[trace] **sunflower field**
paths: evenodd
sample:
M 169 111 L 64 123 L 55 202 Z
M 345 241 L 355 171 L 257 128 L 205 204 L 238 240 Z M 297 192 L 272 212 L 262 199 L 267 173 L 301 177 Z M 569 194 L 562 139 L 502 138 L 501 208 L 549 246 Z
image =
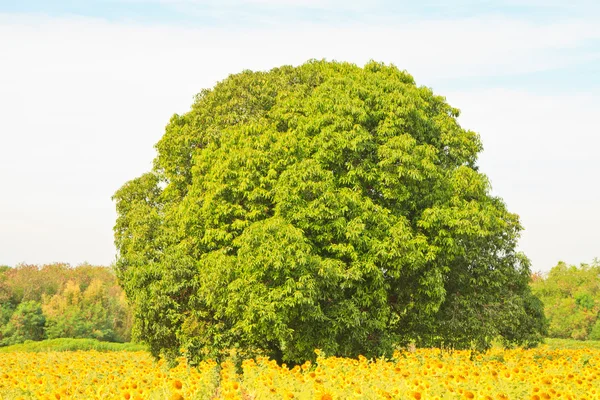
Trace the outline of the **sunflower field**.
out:
M 437 349 L 418 349 L 411 351 L 397 352 L 392 360 L 369 360 L 363 357 L 357 359 L 329 357 L 319 352 L 316 362 L 289 367 L 265 358 L 249 359 L 236 364 L 231 359 L 220 363 L 204 362 L 197 366 L 189 366 L 182 357 L 178 366 L 171 368 L 163 361 L 155 362 L 145 351 L 122 351 L 108 352 L 86 351 L 62 352 L 13 352 L 0 354 L 0 399 L 178 399 L 317 399 L 321 400 L 348 399 L 600 399 L 600 350 L 593 348 L 555 348 L 543 346 L 537 349 L 492 350 L 484 354 L 472 354 L 466 351 L 444 352 Z

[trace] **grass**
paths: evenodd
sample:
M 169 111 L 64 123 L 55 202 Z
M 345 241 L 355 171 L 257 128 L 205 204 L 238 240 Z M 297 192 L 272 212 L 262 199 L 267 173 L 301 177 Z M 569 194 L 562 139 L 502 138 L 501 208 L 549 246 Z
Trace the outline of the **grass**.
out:
M 62 338 L 40 341 L 28 341 L 24 343 L 4 347 L 0 347 L 0 353 L 19 352 L 39 352 L 62 351 L 85 351 L 92 350 L 105 352 L 108 351 L 142 351 L 147 350 L 145 346 L 140 344 L 126 343 L 103 342 L 93 339 L 83 339 Z
M 148 349 L 143 345 L 131 343 L 125 343 L 103 342 L 93 339 L 82 339 L 63 338 L 40 341 L 28 341 L 24 343 L 4 347 L 0 347 L 0 353 L 21 352 L 38 352 L 61 351 L 85 351 L 89 350 L 104 351 L 144 351 Z M 546 346 L 550 349 L 579 349 L 588 348 L 600 350 L 600 341 L 581 341 L 570 339 L 559 339 L 547 338 L 542 346 Z
M 571 339 L 564 339 L 546 338 L 545 341 L 545 345 L 547 345 L 549 349 L 555 350 L 560 349 L 583 349 L 587 348 L 591 349 L 600 350 L 600 341 L 590 340 L 583 341 Z

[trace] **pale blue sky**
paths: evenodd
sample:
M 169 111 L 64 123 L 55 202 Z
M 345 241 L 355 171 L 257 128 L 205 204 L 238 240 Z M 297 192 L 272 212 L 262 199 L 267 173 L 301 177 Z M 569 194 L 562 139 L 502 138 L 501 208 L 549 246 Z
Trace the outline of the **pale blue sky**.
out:
M 489 176 L 495 193 L 504 198 L 512 212 L 520 214 L 525 230 L 519 247 L 531 258 L 534 270 L 548 270 L 561 259 L 571 263 L 589 262 L 600 255 L 600 162 L 600 134 L 597 121 L 600 108 L 600 2 L 588 0 L 429 1 L 277 0 L 88 0 L 84 1 L 0 0 L 0 178 L 4 184 L 0 201 L 0 264 L 65 262 L 107 264 L 115 260 L 112 232 L 115 216 L 111 195 L 126 181 L 150 169 L 156 143 L 171 115 L 187 111 L 195 93 L 242 69 L 268 69 L 284 64 L 297 65 L 311 58 L 343 60 L 362 65 L 370 59 L 391 63 L 411 73 L 420 85 L 428 86 L 461 110 L 460 124 L 481 134 L 485 149 L 480 158 L 481 170 Z
M 2 12 L 41 13 L 55 16 L 74 15 L 99 17 L 114 21 L 132 20 L 156 23 L 183 23 L 188 25 L 205 24 L 243 24 L 247 26 L 256 26 L 267 21 L 272 24 L 295 23 L 300 21 L 341 22 L 355 21 L 362 22 L 371 22 L 389 18 L 407 20 L 414 18 L 460 18 L 477 16 L 485 14 L 500 14 L 533 20 L 553 20 L 572 17 L 588 17 L 594 12 L 597 16 L 600 9 L 600 5 L 595 0 L 572 0 L 568 2 L 555 0 L 457 0 L 453 1 L 435 0 L 410 1 L 380 0 L 361 1 L 351 0 L 220 0 L 214 1 L 198 0 L 53 0 L 2 1 Z

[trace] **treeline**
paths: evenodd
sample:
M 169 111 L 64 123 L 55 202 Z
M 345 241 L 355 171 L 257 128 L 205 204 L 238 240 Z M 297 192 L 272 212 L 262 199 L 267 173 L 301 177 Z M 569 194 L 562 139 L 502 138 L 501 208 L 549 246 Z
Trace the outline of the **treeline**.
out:
M 74 268 L 67 264 L 57 263 L 43 266 L 31 265 L 20 265 L 14 268 L 0 265 L 0 347 L 23 342 L 27 340 L 37 340 L 61 338 L 92 338 L 104 341 L 125 342 L 130 340 L 132 320 L 127 300 L 111 268 L 83 264 Z
M 13 268 L 0 265 L 0 347 L 27 341 L 60 338 L 90 338 L 113 342 L 127 342 L 131 339 L 132 317 L 124 292 L 119 286 L 113 270 L 107 267 L 87 265 L 72 267 L 67 264 L 56 263 L 42 266 L 32 265 L 20 265 Z M 591 264 L 569 265 L 561 261 L 546 274 L 533 274 L 531 285 L 533 293 L 542 300 L 549 325 L 548 333 L 550 337 L 584 340 L 600 340 L 600 260 L 596 259 Z
M 571 265 L 561 262 L 550 270 L 547 274 L 535 274 L 531 284 L 532 290 L 543 302 L 549 325 L 548 333 L 550 337 L 559 338 L 568 338 L 580 340 L 600 340 L 600 260 L 596 259 L 590 264 L 583 263 L 578 266 Z

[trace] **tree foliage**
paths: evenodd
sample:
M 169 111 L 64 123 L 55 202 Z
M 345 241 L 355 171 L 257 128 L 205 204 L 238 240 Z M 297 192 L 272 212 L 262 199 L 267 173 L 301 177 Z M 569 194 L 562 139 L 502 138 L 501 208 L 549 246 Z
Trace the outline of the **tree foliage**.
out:
M 560 262 L 550 270 L 546 276 L 538 275 L 531 285 L 534 293 L 542 300 L 549 323 L 548 333 L 550 337 L 563 338 L 569 338 L 581 340 L 589 339 L 600 340 L 600 321 L 598 317 L 600 310 L 600 260 L 595 260 L 590 264 L 583 263 L 578 266 Z
M 172 117 L 158 145 L 153 170 L 124 184 L 114 195 L 118 216 L 114 231 L 118 252 L 117 273 L 133 305 L 136 333 L 157 354 L 173 355 L 183 346 L 192 358 L 214 357 L 231 347 L 252 353 L 264 352 L 281 360 L 298 361 L 313 357 L 315 347 L 329 354 L 374 356 L 389 353 L 394 346 L 409 343 L 483 349 L 500 335 L 509 343 L 536 345 L 544 329 L 540 302 L 529 293 L 529 261 L 514 249 L 521 229 L 517 215 L 508 212 L 501 199 L 491 195 L 489 182 L 475 164 L 482 147 L 478 135 L 457 124 L 458 111 L 426 87 L 417 87 L 409 73 L 372 61 L 362 68 L 346 63 L 312 61 L 297 67 L 286 66 L 266 72 L 243 71 L 198 94 L 190 112 Z
M 58 264 L 40 265 L 20 265 L 14 268 L 0 269 L 0 345 L 14 344 L 29 340 L 41 340 L 45 338 L 94 338 L 106 341 L 129 341 L 131 331 L 131 314 L 123 291 L 118 285 L 115 274 L 110 268 L 87 265 L 83 265 L 73 268 L 66 264 Z
M 44 330 L 45 320 L 40 303 L 32 300 L 20 303 L 16 308 L 9 319 L 7 324 L 3 326 L 0 332 L 1 344 L 6 345 L 21 343 L 27 340 L 41 340 L 45 338 L 45 334 Z

